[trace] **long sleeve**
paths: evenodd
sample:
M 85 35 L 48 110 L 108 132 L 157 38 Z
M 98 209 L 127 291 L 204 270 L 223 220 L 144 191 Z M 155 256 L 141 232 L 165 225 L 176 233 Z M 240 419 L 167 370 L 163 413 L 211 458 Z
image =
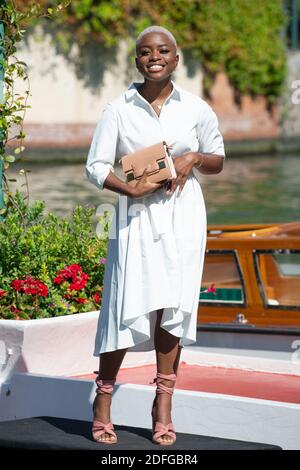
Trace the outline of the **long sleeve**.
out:
M 214 154 L 226 157 L 225 154 L 223 139 L 222 135 L 219 130 L 219 125 L 217 117 L 215 113 L 210 106 L 206 102 L 205 110 L 200 119 L 197 128 L 197 134 L 199 142 L 199 152 L 210 154 Z
M 91 145 L 89 151 L 86 164 L 86 175 L 90 182 L 96 185 L 99 189 L 103 189 L 104 182 L 110 171 L 114 172 L 114 166 L 119 133 L 117 117 L 111 105 L 109 103 L 103 111 L 100 119 L 95 129 Z

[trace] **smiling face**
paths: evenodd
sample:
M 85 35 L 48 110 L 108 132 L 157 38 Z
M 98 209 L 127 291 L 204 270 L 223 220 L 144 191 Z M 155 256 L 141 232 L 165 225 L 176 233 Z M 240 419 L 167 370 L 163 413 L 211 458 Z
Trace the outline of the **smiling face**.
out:
M 143 75 L 145 79 L 153 81 L 160 81 L 169 77 L 175 69 L 178 63 L 179 55 L 177 54 L 175 45 L 165 33 L 152 32 L 143 36 L 143 37 L 137 49 L 137 55 L 135 59 L 137 69 Z

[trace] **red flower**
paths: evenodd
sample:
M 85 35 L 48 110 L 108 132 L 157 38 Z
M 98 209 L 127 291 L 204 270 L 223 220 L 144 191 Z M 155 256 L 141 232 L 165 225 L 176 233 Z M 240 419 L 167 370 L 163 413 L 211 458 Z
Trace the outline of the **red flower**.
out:
M 6 293 L 6 291 L 1 289 L 0 290 L 0 297 L 4 296 Z
M 21 310 L 17 308 L 13 305 L 10 306 L 10 311 L 13 313 L 17 313 L 21 312 Z
M 71 272 L 74 273 L 82 272 L 82 270 L 81 266 L 76 264 L 73 264 L 68 267 Z
M 11 287 L 13 287 L 15 290 L 20 291 L 21 291 L 22 287 L 22 281 L 20 280 L 14 280 L 13 282 L 12 280 Z
M 35 280 L 32 276 L 27 276 L 25 279 L 12 281 L 11 286 L 12 288 L 21 293 L 23 293 L 31 295 L 38 295 L 44 297 L 48 296 L 48 289 L 46 285 L 39 280 Z
M 216 288 L 214 287 L 215 285 L 214 283 L 210 285 L 210 287 L 203 291 L 202 292 L 210 293 L 211 292 L 215 295 L 217 295 Z
M 78 303 L 85 304 L 87 301 L 87 299 L 83 298 L 75 298 L 75 301 Z
M 97 294 L 94 294 L 93 298 L 96 303 L 99 304 L 100 304 L 101 299 L 101 295 L 99 293 L 95 293 Z
M 53 281 L 53 282 L 57 284 L 61 284 L 63 281 L 64 280 L 63 277 L 59 275 L 60 276 L 55 277 Z
M 86 286 L 88 278 L 88 275 L 84 273 L 82 273 L 80 278 L 75 278 L 77 279 L 73 280 L 73 283 L 69 285 L 68 289 L 73 290 L 82 290 Z
M 67 266 L 58 272 L 56 277 L 54 278 L 53 282 L 60 285 L 64 281 L 70 280 L 71 284 L 68 287 L 69 290 L 74 290 L 78 291 L 83 289 L 86 285 L 89 278 L 87 274 L 83 272 L 81 267 L 76 264 L 72 264 L 74 265 Z

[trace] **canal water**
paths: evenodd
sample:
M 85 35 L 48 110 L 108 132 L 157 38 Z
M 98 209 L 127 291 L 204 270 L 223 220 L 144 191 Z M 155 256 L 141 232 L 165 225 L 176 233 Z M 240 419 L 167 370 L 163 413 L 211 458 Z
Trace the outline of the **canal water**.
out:
M 206 175 L 198 174 L 205 200 L 209 224 L 260 223 L 284 222 L 300 220 L 300 155 L 275 155 L 277 156 L 226 157 L 223 170 L 219 175 Z M 105 189 L 100 191 L 86 179 L 84 163 L 60 163 L 56 160 L 55 163 L 38 163 L 12 164 L 8 172 L 9 178 L 16 178 L 18 182 L 10 182 L 10 190 L 20 189 L 24 192 L 24 178 L 17 173 L 24 167 L 28 172 L 30 204 L 37 199 L 45 200 L 46 204 L 46 212 L 52 212 L 68 218 L 76 205 L 92 204 L 96 206 L 104 202 L 116 203 L 119 195 Z M 120 167 L 116 167 L 116 174 L 124 180 Z M 68 160 L 73 160 L 71 154 Z

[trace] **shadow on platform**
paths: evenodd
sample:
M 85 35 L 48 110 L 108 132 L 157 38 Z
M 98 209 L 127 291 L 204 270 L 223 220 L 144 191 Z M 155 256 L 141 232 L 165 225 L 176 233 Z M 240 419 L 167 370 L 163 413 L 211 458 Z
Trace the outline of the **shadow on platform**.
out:
M 32 418 L 2 422 L 0 424 L 0 449 L 28 449 L 36 450 L 40 449 L 65 450 L 162 450 L 172 449 L 183 450 L 281 450 L 279 446 L 257 443 L 189 434 L 177 433 L 177 440 L 175 444 L 171 446 L 160 446 L 156 445 L 151 442 L 151 431 L 147 429 L 116 425 L 114 426 L 118 437 L 118 443 L 112 445 L 98 444 L 91 439 L 91 423 L 84 421 L 47 417 Z

